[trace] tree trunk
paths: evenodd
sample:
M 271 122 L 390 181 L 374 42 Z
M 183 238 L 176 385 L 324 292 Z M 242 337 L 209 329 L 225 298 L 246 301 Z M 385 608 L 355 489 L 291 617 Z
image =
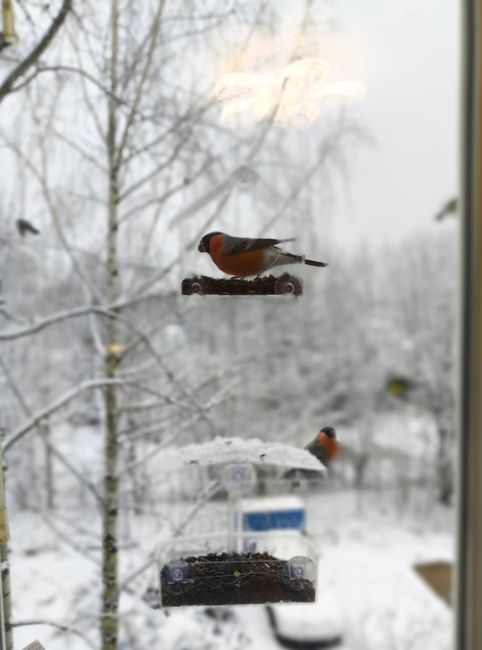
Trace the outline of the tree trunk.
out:
M 43 420 L 39 426 L 39 428 L 45 449 L 45 502 L 47 510 L 52 511 L 55 506 L 55 496 L 53 468 L 53 461 L 52 448 L 50 442 L 50 425 L 48 420 Z
M 118 506 L 118 480 L 117 476 L 118 466 L 117 417 L 117 390 L 115 386 L 108 386 L 105 390 L 106 423 L 105 428 L 105 466 L 104 489 L 103 532 L 102 559 L 102 578 L 103 584 L 101 637 L 102 635 L 102 650 L 116 650 L 117 646 L 118 624 L 118 571 L 117 548 Z M 113 379 L 116 374 L 117 359 L 114 353 L 106 352 L 106 376 Z M 115 320 L 109 327 L 109 338 L 115 334 Z
M 2 646 L 5 640 L 5 650 L 13 650 L 13 644 L 11 622 L 11 597 L 10 572 L 8 558 L 8 549 L 9 529 L 4 487 L 4 472 L 3 445 L 4 431 L 0 428 L 0 559 L 1 577 L 0 594 L 1 618 L 0 622 L 3 627 L 0 631 Z M 5 635 L 3 639 L 2 631 Z
M 2 593 L 3 619 L 5 634 L 5 644 L 6 650 L 13 650 L 13 638 L 11 624 L 11 599 L 10 576 L 10 572 L 8 556 L 8 544 L 0 544 L 1 585 Z
M 104 493 L 102 560 L 102 577 L 103 587 L 102 600 L 101 645 L 102 650 L 116 650 L 118 637 L 118 603 L 119 599 L 117 550 L 118 546 L 118 443 L 117 436 L 118 424 L 117 387 L 109 384 L 105 389 L 105 460 Z M 117 87 L 118 20 L 117 0 L 111 0 L 111 28 L 110 93 L 108 101 L 107 156 L 109 174 L 107 217 L 107 292 L 109 305 L 115 304 L 119 297 L 118 231 L 119 170 L 116 145 L 118 104 L 115 98 Z M 107 320 L 106 334 L 105 375 L 107 379 L 116 379 L 118 360 L 116 350 L 118 339 L 118 326 L 115 314 Z

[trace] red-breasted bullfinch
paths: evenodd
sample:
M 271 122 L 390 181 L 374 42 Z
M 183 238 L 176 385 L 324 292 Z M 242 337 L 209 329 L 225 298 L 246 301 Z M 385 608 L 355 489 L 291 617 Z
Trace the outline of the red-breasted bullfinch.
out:
M 307 450 L 311 453 L 321 462 L 328 466 L 338 453 L 339 447 L 336 437 L 336 433 L 334 427 L 323 427 L 316 436 L 305 448 Z
M 277 244 L 294 240 L 290 239 L 251 238 L 235 237 L 219 232 L 212 232 L 203 236 L 198 245 L 198 251 L 208 253 L 215 264 L 221 271 L 236 277 L 256 276 L 276 266 L 298 263 L 319 267 L 326 267 L 326 263 L 307 259 L 303 256 L 290 253 L 278 247 Z

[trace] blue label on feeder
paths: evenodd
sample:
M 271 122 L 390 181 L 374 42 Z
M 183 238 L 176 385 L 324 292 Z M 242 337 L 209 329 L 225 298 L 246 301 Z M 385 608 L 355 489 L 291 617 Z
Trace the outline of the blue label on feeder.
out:
M 287 510 L 269 512 L 245 512 L 243 515 L 243 529 L 246 531 L 266 531 L 280 529 L 291 529 L 304 531 L 306 526 L 305 511 L 302 509 Z

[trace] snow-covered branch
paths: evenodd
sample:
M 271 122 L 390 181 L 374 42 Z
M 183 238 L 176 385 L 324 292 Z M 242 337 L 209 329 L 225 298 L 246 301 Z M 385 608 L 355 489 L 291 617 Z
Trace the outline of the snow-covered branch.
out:
M 57 323 L 76 318 L 92 314 L 97 314 L 111 318 L 111 312 L 105 308 L 91 305 L 82 307 L 70 309 L 65 311 L 54 314 L 42 320 L 24 327 L 17 329 L 0 333 L 0 342 L 7 341 L 11 341 L 35 334 Z
M 117 385 L 122 385 L 126 382 L 118 379 L 99 379 L 95 380 L 89 380 L 85 381 L 68 391 L 64 393 L 55 401 L 46 407 L 36 412 L 28 422 L 17 429 L 7 438 L 4 447 L 4 451 L 8 452 L 12 446 L 20 440 L 45 418 L 59 410 L 82 393 L 86 391 L 105 387 L 112 384 Z

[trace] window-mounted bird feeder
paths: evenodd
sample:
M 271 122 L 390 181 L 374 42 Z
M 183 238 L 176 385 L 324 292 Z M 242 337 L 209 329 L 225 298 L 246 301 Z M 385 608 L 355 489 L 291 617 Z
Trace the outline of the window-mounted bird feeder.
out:
M 310 539 L 294 531 L 279 533 L 241 533 L 236 539 L 242 544 L 239 550 L 231 549 L 227 536 L 219 535 L 185 538 L 164 549 L 160 557 L 161 605 L 167 607 L 201 605 L 205 606 L 272 603 L 277 602 L 314 602 L 316 591 L 317 556 L 316 548 Z
M 166 450 L 163 465 L 172 471 L 196 467 L 216 477 L 221 492 L 226 495 L 227 516 L 220 531 L 215 529 L 221 520 L 218 513 L 209 534 L 181 535 L 161 545 L 158 554 L 161 606 L 166 607 L 201 605 L 208 606 L 242 604 L 259 604 L 273 602 L 312 602 L 316 598 L 317 550 L 310 538 L 298 529 L 274 529 L 264 526 L 262 530 L 247 529 L 243 507 L 243 499 L 256 492 L 258 485 L 258 467 L 263 466 L 278 466 L 283 470 L 294 466 L 324 474 L 325 467 L 307 451 L 279 443 L 265 443 L 259 440 L 219 438 L 207 443 L 187 446 L 181 449 Z
M 206 276 L 197 276 L 183 279 L 181 289 L 182 295 L 222 295 L 241 296 L 264 295 L 274 295 L 295 296 L 302 295 L 303 291 L 301 280 L 287 272 L 278 277 L 273 275 L 258 277 L 251 280 L 239 278 L 213 278 Z

